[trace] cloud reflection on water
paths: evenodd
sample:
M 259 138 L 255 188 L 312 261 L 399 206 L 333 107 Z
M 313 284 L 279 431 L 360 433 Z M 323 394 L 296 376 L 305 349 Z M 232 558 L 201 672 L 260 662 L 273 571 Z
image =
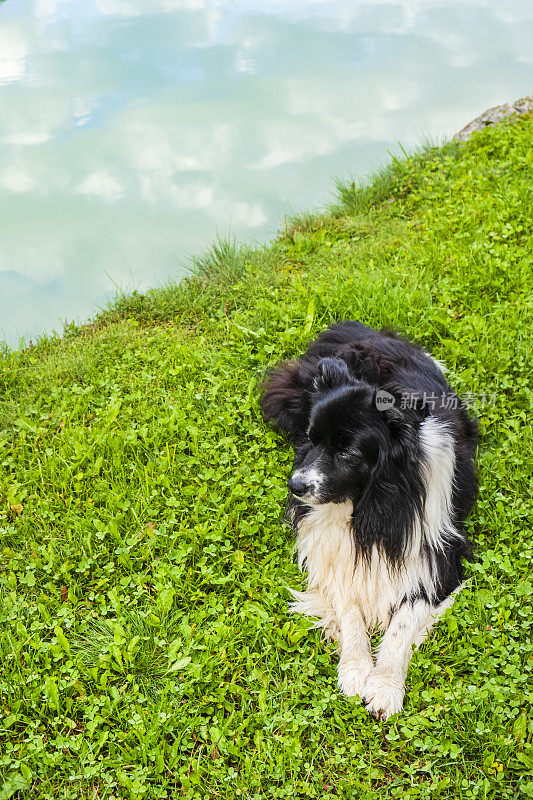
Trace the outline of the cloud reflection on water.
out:
M 179 259 L 204 247 L 217 230 L 232 230 L 244 239 L 271 237 L 285 213 L 326 202 L 334 174 L 368 173 L 398 141 L 408 146 L 418 143 L 424 134 L 449 134 L 492 103 L 511 100 L 530 89 L 523 65 L 530 62 L 531 4 L 512 0 L 503 8 L 494 0 L 371 0 L 284 0 L 235 2 L 214 0 L 22 0 L 0 5 L 0 328 L 13 344 L 18 336 L 56 327 L 58 318 L 88 317 L 113 289 L 113 282 L 143 288 L 180 271 Z

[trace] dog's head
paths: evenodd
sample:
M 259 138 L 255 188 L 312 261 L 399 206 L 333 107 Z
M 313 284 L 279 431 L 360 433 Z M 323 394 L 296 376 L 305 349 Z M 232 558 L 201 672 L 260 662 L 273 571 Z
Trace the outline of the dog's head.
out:
M 339 358 L 323 358 L 318 364 L 306 442 L 296 451 L 296 467 L 288 483 L 289 491 L 308 506 L 342 502 L 349 498 L 355 501 L 363 492 L 386 452 L 392 446 L 390 425 L 396 413 L 394 409 L 384 413 L 376 408 L 374 389 L 365 382 L 354 379 L 349 373 L 346 363 Z

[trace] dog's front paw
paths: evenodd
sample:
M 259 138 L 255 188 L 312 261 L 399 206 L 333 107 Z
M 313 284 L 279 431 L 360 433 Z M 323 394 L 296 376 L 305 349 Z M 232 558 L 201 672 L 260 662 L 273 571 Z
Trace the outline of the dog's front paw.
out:
M 365 695 L 365 687 L 367 679 L 373 668 L 373 662 L 369 659 L 351 659 L 339 662 L 338 673 L 338 685 L 343 694 L 350 697 L 358 695 L 362 699 Z
M 391 670 L 375 668 L 366 680 L 364 695 L 364 702 L 369 713 L 377 719 L 386 720 L 391 716 L 401 711 L 403 707 L 403 699 L 405 691 L 404 685 L 394 674 Z

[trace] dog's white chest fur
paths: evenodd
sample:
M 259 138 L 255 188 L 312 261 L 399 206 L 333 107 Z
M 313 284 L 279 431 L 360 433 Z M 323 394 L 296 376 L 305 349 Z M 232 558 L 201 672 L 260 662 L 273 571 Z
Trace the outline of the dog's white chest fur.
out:
M 407 558 L 401 567 L 392 568 L 375 547 L 369 562 L 362 559 L 355 561 L 352 534 L 350 528 L 352 505 L 350 501 L 342 504 L 329 504 L 313 508 L 299 523 L 297 544 L 299 565 L 308 571 L 308 588 L 306 592 L 294 594 L 293 610 L 320 618 L 319 624 L 327 635 L 335 636 L 333 608 L 355 605 L 361 612 L 369 629 L 378 625 L 387 628 L 393 610 L 405 597 L 418 592 L 421 585 L 429 587 L 432 581 L 428 562 L 419 553 Z

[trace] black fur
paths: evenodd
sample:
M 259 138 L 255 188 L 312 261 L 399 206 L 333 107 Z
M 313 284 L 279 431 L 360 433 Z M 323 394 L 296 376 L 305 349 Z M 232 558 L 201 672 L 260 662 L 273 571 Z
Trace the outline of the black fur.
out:
M 452 505 L 452 520 L 461 537 L 448 541 L 443 551 L 427 552 L 437 579 L 439 602 L 451 593 L 462 580 L 462 558 L 470 556 L 471 546 L 463 532 L 464 521 L 475 499 L 477 484 L 474 456 L 478 438 L 477 423 L 472 420 L 447 382 L 439 366 L 419 347 L 388 328 L 376 331 L 358 322 L 347 321 L 331 326 L 312 343 L 300 359 L 280 365 L 267 376 L 262 399 L 263 416 L 287 435 L 295 450 L 294 469 L 307 468 L 318 459 L 327 480 L 320 485 L 318 502 L 341 502 L 351 498 L 354 507 L 352 525 L 357 557 L 369 558 L 374 545 L 385 553 L 392 566 L 400 564 L 408 544 L 414 520 L 424 512 L 423 456 L 419 436 L 420 425 L 431 414 L 444 424 L 453 437 L 455 453 Z M 289 509 L 296 524 L 311 509 L 292 495 L 289 500 Z M 376 405 L 376 394 L 380 389 L 394 396 L 395 404 L 380 411 Z M 413 398 L 405 405 L 405 397 Z

